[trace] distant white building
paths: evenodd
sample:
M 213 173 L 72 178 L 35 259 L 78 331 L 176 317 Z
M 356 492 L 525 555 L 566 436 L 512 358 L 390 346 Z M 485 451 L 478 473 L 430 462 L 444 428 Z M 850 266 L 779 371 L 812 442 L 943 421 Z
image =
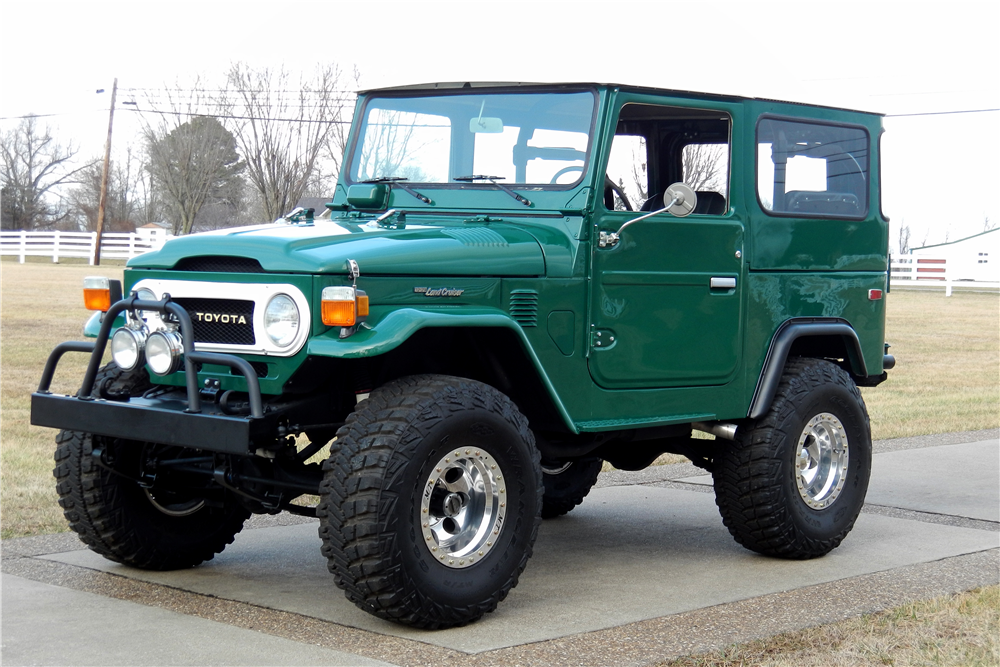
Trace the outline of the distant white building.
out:
M 969 237 L 948 243 L 926 246 L 912 250 L 911 254 L 916 268 L 917 279 L 944 279 L 946 273 L 949 280 L 966 280 L 986 282 L 1000 282 L 1000 227 Z
M 162 243 L 172 236 L 172 225 L 167 222 L 151 222 L 136 228 L 136 234 L 141 238 L 151 243 Z

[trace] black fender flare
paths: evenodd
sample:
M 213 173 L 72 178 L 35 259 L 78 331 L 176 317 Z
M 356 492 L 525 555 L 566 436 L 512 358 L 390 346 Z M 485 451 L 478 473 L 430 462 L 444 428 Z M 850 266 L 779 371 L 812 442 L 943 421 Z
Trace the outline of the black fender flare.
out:
M 867 370 L 859 339 L 853 327 L 843 318 L 794 318 L 785 321 L 779 326 L 772 339 L 746 416 L 753 419 L 761 418 L 768 410 L 776 392 L 788 357 L 794 342 L 800 338 L 810 336 L 833 336 L 841 338 L 847 353 L 847 359 L 853 375 L 864 378 L 868 376 Z

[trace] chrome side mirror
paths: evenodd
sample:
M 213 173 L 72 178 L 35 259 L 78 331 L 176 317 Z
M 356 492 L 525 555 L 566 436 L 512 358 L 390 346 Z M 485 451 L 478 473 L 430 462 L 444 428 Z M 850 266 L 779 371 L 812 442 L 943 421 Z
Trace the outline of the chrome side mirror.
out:
M 667 212 L 676 217 L 685 217 L 693 212 L 697 204 L 697 195 L 691 187 L 681 182 L 677 182 L 668 187 L 664 194 L 664 200 L 666 204 L 664 208 L 651 212 L 628 221 L 616 232 L 599 232 L 599 247 L 613 247 L 618 243 L 621 234 L 626 227 L 632 224 L 662 213 Z

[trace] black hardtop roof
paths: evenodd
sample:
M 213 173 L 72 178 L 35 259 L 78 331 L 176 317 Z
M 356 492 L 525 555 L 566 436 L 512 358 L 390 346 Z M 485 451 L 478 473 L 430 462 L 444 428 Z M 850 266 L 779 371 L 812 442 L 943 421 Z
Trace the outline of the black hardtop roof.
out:
M 730 101 L 751 101 L 770 102 L 808 107 L 831 109 L 878 116 L 885 116 L 881 113 L 855 109 L 768 98 L 714 93 L 699 91 L 672 89 L 626 84 L 587 82 L 564 82 L 554 83 L 532 82 L 459 82 L 432 82 L 362 90 L 357 94 L 364 95 L 383 93 L 400 93 L 430 91 L 453 91 L 465 89 L 491 89 L 536 88 L 555 89 L 562 88 L 591 88 L 618 89 L 633 92 L 649 94 L 673 94 L 681 96 Z

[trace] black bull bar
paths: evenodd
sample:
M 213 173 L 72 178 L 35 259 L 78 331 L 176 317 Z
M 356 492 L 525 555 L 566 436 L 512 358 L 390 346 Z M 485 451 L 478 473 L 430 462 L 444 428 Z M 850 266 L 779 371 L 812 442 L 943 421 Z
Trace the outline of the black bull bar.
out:
M 31 425 L 80 431 L 106 436 L 153 441 L 160 443 L 234 454 L 246 455 L 273 440 L 279 417 L 277 413 L 265 413 L 258 379 L 253 367 L 246 361 L 233 355 L 195 351 L 192 322 L 186 310 L 167 296 L 158 301 L 142 300 L 134 294 L 115 303 L 105 314 L 96 340 L 63 342 L 55 347 L 47 360 L 38 389 L 31 397 Z M 172 315 L 179 322 L 183 344 L 183 355 L 186 380 L 186 401 L 175 398 L 134 398 L 114 400 L 92 396 L 95 382 L 115 319 L 125 310 L 155 311 Z M 227 366 L 240 372 L 247 381 L 250 416 L 236 416 L 224 413 L 217 404 L 202 404 L 196 366 L 199 362 Z M 53 394 L 50 388 L 57 364 L 66 352 L 89 352 L 91 356 L 83 382 L 76 396 Z

